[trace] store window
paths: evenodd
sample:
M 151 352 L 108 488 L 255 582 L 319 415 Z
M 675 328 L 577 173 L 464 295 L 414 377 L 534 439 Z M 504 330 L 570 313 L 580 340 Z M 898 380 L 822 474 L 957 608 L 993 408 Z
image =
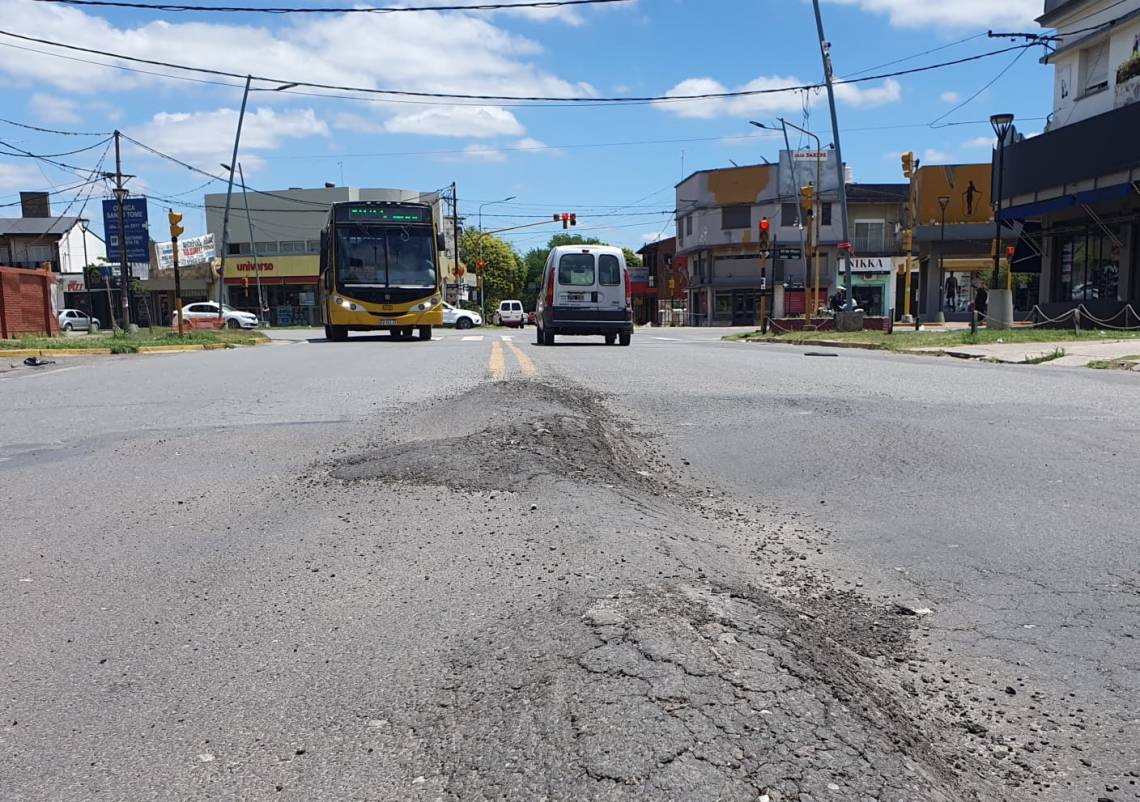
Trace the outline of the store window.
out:
M 714 318 L 731 318 L 733 309 L 733 299 L 731 291 L 718 291 L 715 293 L 714 306 Z
M 227 250 L 229 255 L 251 255 L 250 243 L 230 242 L 228 245 Z
M 798 204 L 794 203 L 781 203 L 781 214 L 780 223 L 781 227 L 795 227 L 798 223 Z
M 256 248 L 258 255 L 269 255 L 278 253 L 278 243 L 274 241 L 275 242 L 256 242 Z
M 1117 300 L 1119 291 L 1119 276 L 1121 252 L 1120 229 L 1114 226 L 1102 228 L 1097 227 L 1057 237 L 1056 250 L 1054 301 L 1062 302 L 1066 301 Z
M 279 253 L 284 254 L 296 254 L 305 252 L 306 244 L 304 240 L 296 240 L 294 241 L 280 241 L 278 244 Z

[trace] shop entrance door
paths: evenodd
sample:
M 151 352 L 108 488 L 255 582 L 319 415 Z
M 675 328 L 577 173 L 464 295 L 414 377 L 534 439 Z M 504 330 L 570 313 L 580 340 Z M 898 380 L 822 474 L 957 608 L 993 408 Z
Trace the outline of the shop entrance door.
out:
M 743 326 L 756 325 L 757 319 L 757 295 L 755 291 L 734 291 L 733 296 L 733 309 L 732 326 Z

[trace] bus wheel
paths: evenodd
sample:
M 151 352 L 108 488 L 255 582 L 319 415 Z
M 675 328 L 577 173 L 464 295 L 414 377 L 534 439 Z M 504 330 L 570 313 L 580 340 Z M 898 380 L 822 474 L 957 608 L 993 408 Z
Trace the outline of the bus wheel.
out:
M 432 326 L 420 326 L 418 330 L 418 335 L 420 340 L 432 340 Z
M 344 326 L 329 325 L 325 325 L 325 335 L 327 341 L 340 342 L 347 340 L 347 330 Z

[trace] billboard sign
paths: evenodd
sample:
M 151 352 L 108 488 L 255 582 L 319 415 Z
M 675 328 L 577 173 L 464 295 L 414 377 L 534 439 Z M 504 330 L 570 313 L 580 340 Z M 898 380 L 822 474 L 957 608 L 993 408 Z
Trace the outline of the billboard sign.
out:
M 126 256 L 129 263 L 150 263 L 147 209 L 146 197 L 132 197 L 123 200 L 124 228 L 126 239 Z M 103 218 L 107 257 L 112 263 L 119 263 L 122 259 L 119 240 L 118 202 L 113 199 L 103 201 Z
M 939 197 L 948 198 L 945 221 L 947 225 L 989 223 L 993 222 L 991 187 L 991 163 L 923 166 L 917 171 L 916 185 L 919 225 L 940 225 L 943 219 Z
M 216 258 L 214 234 L 207 234 L 202 236 L 179 239 L 179 267 L 185 267 L 210 263 Z M 173 247 L 172 242 L 159 242 L 155 247 L 159 270 L 173 270 Z
M 813 151 L 781 151 L 779 169 L 779 194 L 784 197 L 798 197 L 800 188 L 809 184 L 817 185 L 817 166 L 819 171 L 817 193 L 826 192 L 838 192 L 839 176 L 838 162 L 834 150 Z

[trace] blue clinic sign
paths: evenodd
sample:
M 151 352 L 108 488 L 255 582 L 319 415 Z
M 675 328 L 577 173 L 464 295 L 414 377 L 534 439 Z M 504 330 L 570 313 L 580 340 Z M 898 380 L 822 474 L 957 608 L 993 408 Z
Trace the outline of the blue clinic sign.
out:
M 150 263 L 147 207 L 146 197 L 132 197 L 124 200 L 123 204 L 127 259 L 131 263 Z M 115 263 L 121 262 L 119 239 L 118 202 L 112 199 L 103 201 L 103 214 L 107 256 L 109 261 Z

